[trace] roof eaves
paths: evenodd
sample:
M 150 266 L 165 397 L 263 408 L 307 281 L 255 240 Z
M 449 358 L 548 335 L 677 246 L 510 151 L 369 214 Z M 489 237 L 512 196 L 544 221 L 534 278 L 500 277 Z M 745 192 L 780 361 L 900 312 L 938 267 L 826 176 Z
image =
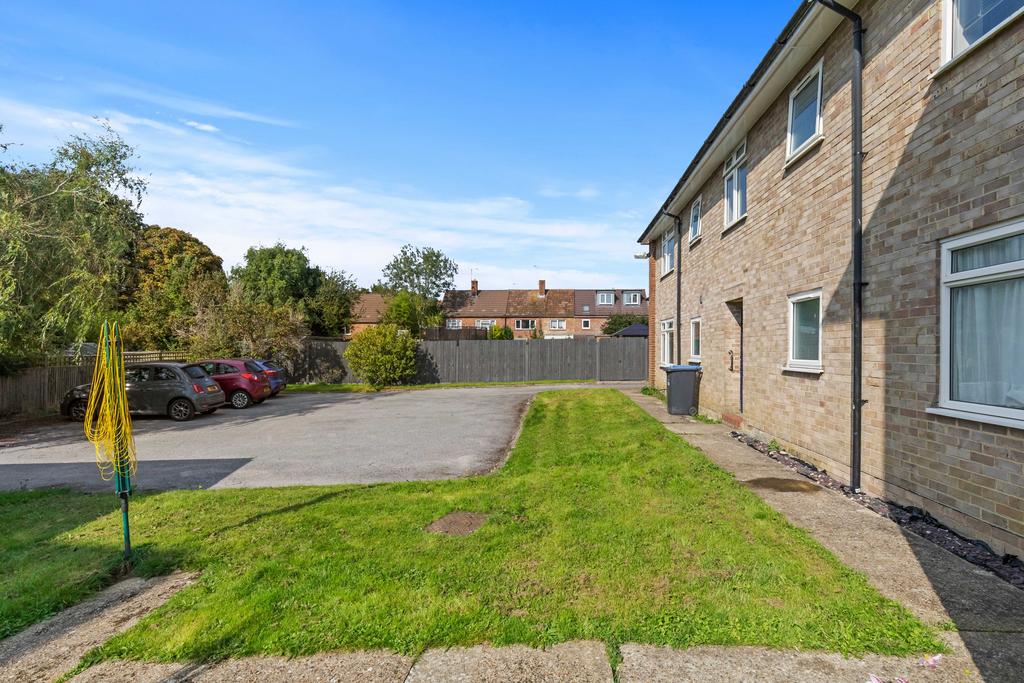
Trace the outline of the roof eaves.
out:
M 768 52 L 755 69 L 702 145 L 659 210 L 638 240 L 642 244 L 654 229 L 661 218 L 670 208 L 675 198 L 721 133 L 744 104 L 761 79 L 779 56 L 797 29 L 816 6 L 815 0 L 801 0 L 800 5 L 773 44 Z

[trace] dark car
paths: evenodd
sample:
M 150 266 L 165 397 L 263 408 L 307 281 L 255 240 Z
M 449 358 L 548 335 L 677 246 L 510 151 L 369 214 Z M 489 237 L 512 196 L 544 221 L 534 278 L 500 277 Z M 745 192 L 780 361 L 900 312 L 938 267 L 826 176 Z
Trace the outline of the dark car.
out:
M 235 408 L 247 408 L 254 404 L 261 403 L 272 394 L 269 377 L 263 368 L 253 359 L 214 359 L 200 361 L 196 363 L 212 376 L 223 389 L 230 404 Z
M 256 360 L 255 362 L 264 369 L 270 382 L 271 390 L 271 397 L 276 396 L 287 387 L 287 377 L 284 368 L 268 360 Z
M 126 365 L 125 372 L 126 386 L 129 408 L 132 413 L 167 415 L 178 422 L 192 419 L 196 413 L 207 414 L 212 413 L 225 402 L 225 392 L 199 365 L 164 362 Z M 91 383 L 72 388 L 61 401 L 61 414 L 76 420 L 84 420 Z

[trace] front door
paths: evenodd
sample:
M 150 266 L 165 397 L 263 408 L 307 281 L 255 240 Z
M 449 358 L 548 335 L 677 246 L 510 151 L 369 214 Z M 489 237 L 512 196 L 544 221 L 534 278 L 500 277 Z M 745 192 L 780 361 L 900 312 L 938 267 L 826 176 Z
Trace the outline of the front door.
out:
M 742 426 L 742 416 L 744 408 L 744 332 L 743 299 L 736 299 L 726 303 L 729 313 L 726 318 L 727 322 L 726 341 L 728 350 L 727 357 L 728 371 L 727 375 L 726 410 L 723 417 L 727 422 L 737 427 Z

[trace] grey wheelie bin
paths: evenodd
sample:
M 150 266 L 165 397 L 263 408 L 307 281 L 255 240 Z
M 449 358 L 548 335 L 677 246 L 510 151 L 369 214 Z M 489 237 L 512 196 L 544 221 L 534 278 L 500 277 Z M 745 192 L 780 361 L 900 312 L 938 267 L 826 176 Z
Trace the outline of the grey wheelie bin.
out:
M 700 365 L 672 365 L 664 367 L 667 377 L 667 406 L 669 414 L 676 415 L 694 415 L 698 413 L 700 377 L 702 373 Z

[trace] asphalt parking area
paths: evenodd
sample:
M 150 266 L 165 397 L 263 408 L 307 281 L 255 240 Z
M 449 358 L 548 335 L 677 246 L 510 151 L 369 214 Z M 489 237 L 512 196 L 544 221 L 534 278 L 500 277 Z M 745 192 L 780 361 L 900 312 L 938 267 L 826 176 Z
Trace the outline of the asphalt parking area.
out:
M 340 484 L 451 478 L 490 471 L 503 460 L 520 423 L 521 413 L 530 397 L 539 391 L 566 386 L 530 386 L 440 389 L 372 394 L 326 394 L 286 393 L 246 410 L 226 408 L 183 424 L 165 418 L 139 417 L 133 421 L 140 464 L 135 482 L 139 490 Z M 98 477 L 92 446 L 83 438 L 81 424 L 50 419 L 0 437 L 0 489 L 12 490 L 57 486 L 106 491 L 112 486 Z

